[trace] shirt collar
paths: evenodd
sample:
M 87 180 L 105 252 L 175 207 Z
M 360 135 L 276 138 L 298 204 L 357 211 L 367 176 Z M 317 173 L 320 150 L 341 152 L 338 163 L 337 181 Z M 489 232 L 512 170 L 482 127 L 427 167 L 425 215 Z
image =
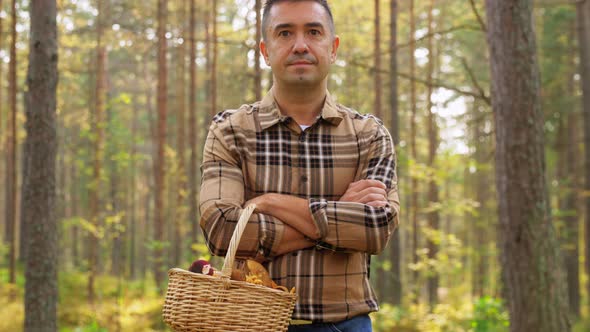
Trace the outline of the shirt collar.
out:
M 285 122 L 291 119 L 289 116 L 282 114 L 274 98 L 273 87 L 270 90 L 261 101 L 259 105 L 259 116 L 261 129 L 264 130 L 279 122 Z M 326 91 L 326 98 L 318 119 L 323 119 L 334 126 L 338 126 L 344 116 L 338 111 L 338 107 L 336 103 L 329 92 L 330 91 Z

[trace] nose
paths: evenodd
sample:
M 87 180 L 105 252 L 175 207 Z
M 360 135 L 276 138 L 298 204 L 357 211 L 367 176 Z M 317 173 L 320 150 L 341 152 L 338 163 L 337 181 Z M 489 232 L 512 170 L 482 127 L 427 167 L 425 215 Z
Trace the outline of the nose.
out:
M 308 52 L 308 46 L 306 42 L 304 34 L 297 34 L 294 43 L 293 48 L 293 52 L 297 54 L 304 54 Z

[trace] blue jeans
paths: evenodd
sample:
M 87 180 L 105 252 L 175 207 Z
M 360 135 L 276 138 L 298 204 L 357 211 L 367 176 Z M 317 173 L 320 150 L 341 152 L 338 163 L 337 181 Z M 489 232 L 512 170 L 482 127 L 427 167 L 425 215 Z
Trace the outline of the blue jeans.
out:
M 372 328 L 371 321 L 368 315 L 361 315 L 347 320 L 336 323 L 315 323 L 307 325 L 292 325 L 288 327 L 288 332 L 372 332 Z

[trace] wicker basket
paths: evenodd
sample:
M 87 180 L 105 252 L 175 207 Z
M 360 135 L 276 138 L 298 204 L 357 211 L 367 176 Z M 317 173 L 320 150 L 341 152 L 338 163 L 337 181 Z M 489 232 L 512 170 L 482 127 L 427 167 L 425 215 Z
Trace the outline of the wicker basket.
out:
M 176 332 L 214 332 L 221 331 L 234 332 L 259 331 L 278 332 L 287 330 L 296 299 L 296 295 L 291 293 L 245 282 L 230 279 L 232 269 L 238 244 L 250 216 L 255 209 L 255 205 L 251 205 L 243 210 L 231 240 L 220 276 L 211 276 L 194 273 L 178 268 L 174 268 L 169 271 L 169 282 L 163 310 L 164 321 Z

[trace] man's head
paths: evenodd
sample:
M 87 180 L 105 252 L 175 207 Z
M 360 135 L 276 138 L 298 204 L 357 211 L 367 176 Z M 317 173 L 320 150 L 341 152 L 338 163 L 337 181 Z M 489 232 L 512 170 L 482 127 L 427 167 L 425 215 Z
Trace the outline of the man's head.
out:
M 330 8 L 326 0 L 267 0 L 264 5 L 262 22 L 261 24 L 262 36 L 264 40 L 267 40 L 267 32 L 269 21 L 271 8 L 276 4 L 282 2 L 291 2 L 312 1 L 320 4 L 325 10 L 328 16 L 329 20 L 329 27 L 331 32 L 334 37 L 335 35 L 335 28 L 333 16 Z
M 326 85 L 330 65 L 335 61 L 340 39 L 335 35 L 332 15 L 325 0 L 270 0 L 265 4 L 262 28 L 265 36 L 259 46 L 266 62 L 272 69 L 276 84 L 280 85 L 315 86 L 319 88 Z

